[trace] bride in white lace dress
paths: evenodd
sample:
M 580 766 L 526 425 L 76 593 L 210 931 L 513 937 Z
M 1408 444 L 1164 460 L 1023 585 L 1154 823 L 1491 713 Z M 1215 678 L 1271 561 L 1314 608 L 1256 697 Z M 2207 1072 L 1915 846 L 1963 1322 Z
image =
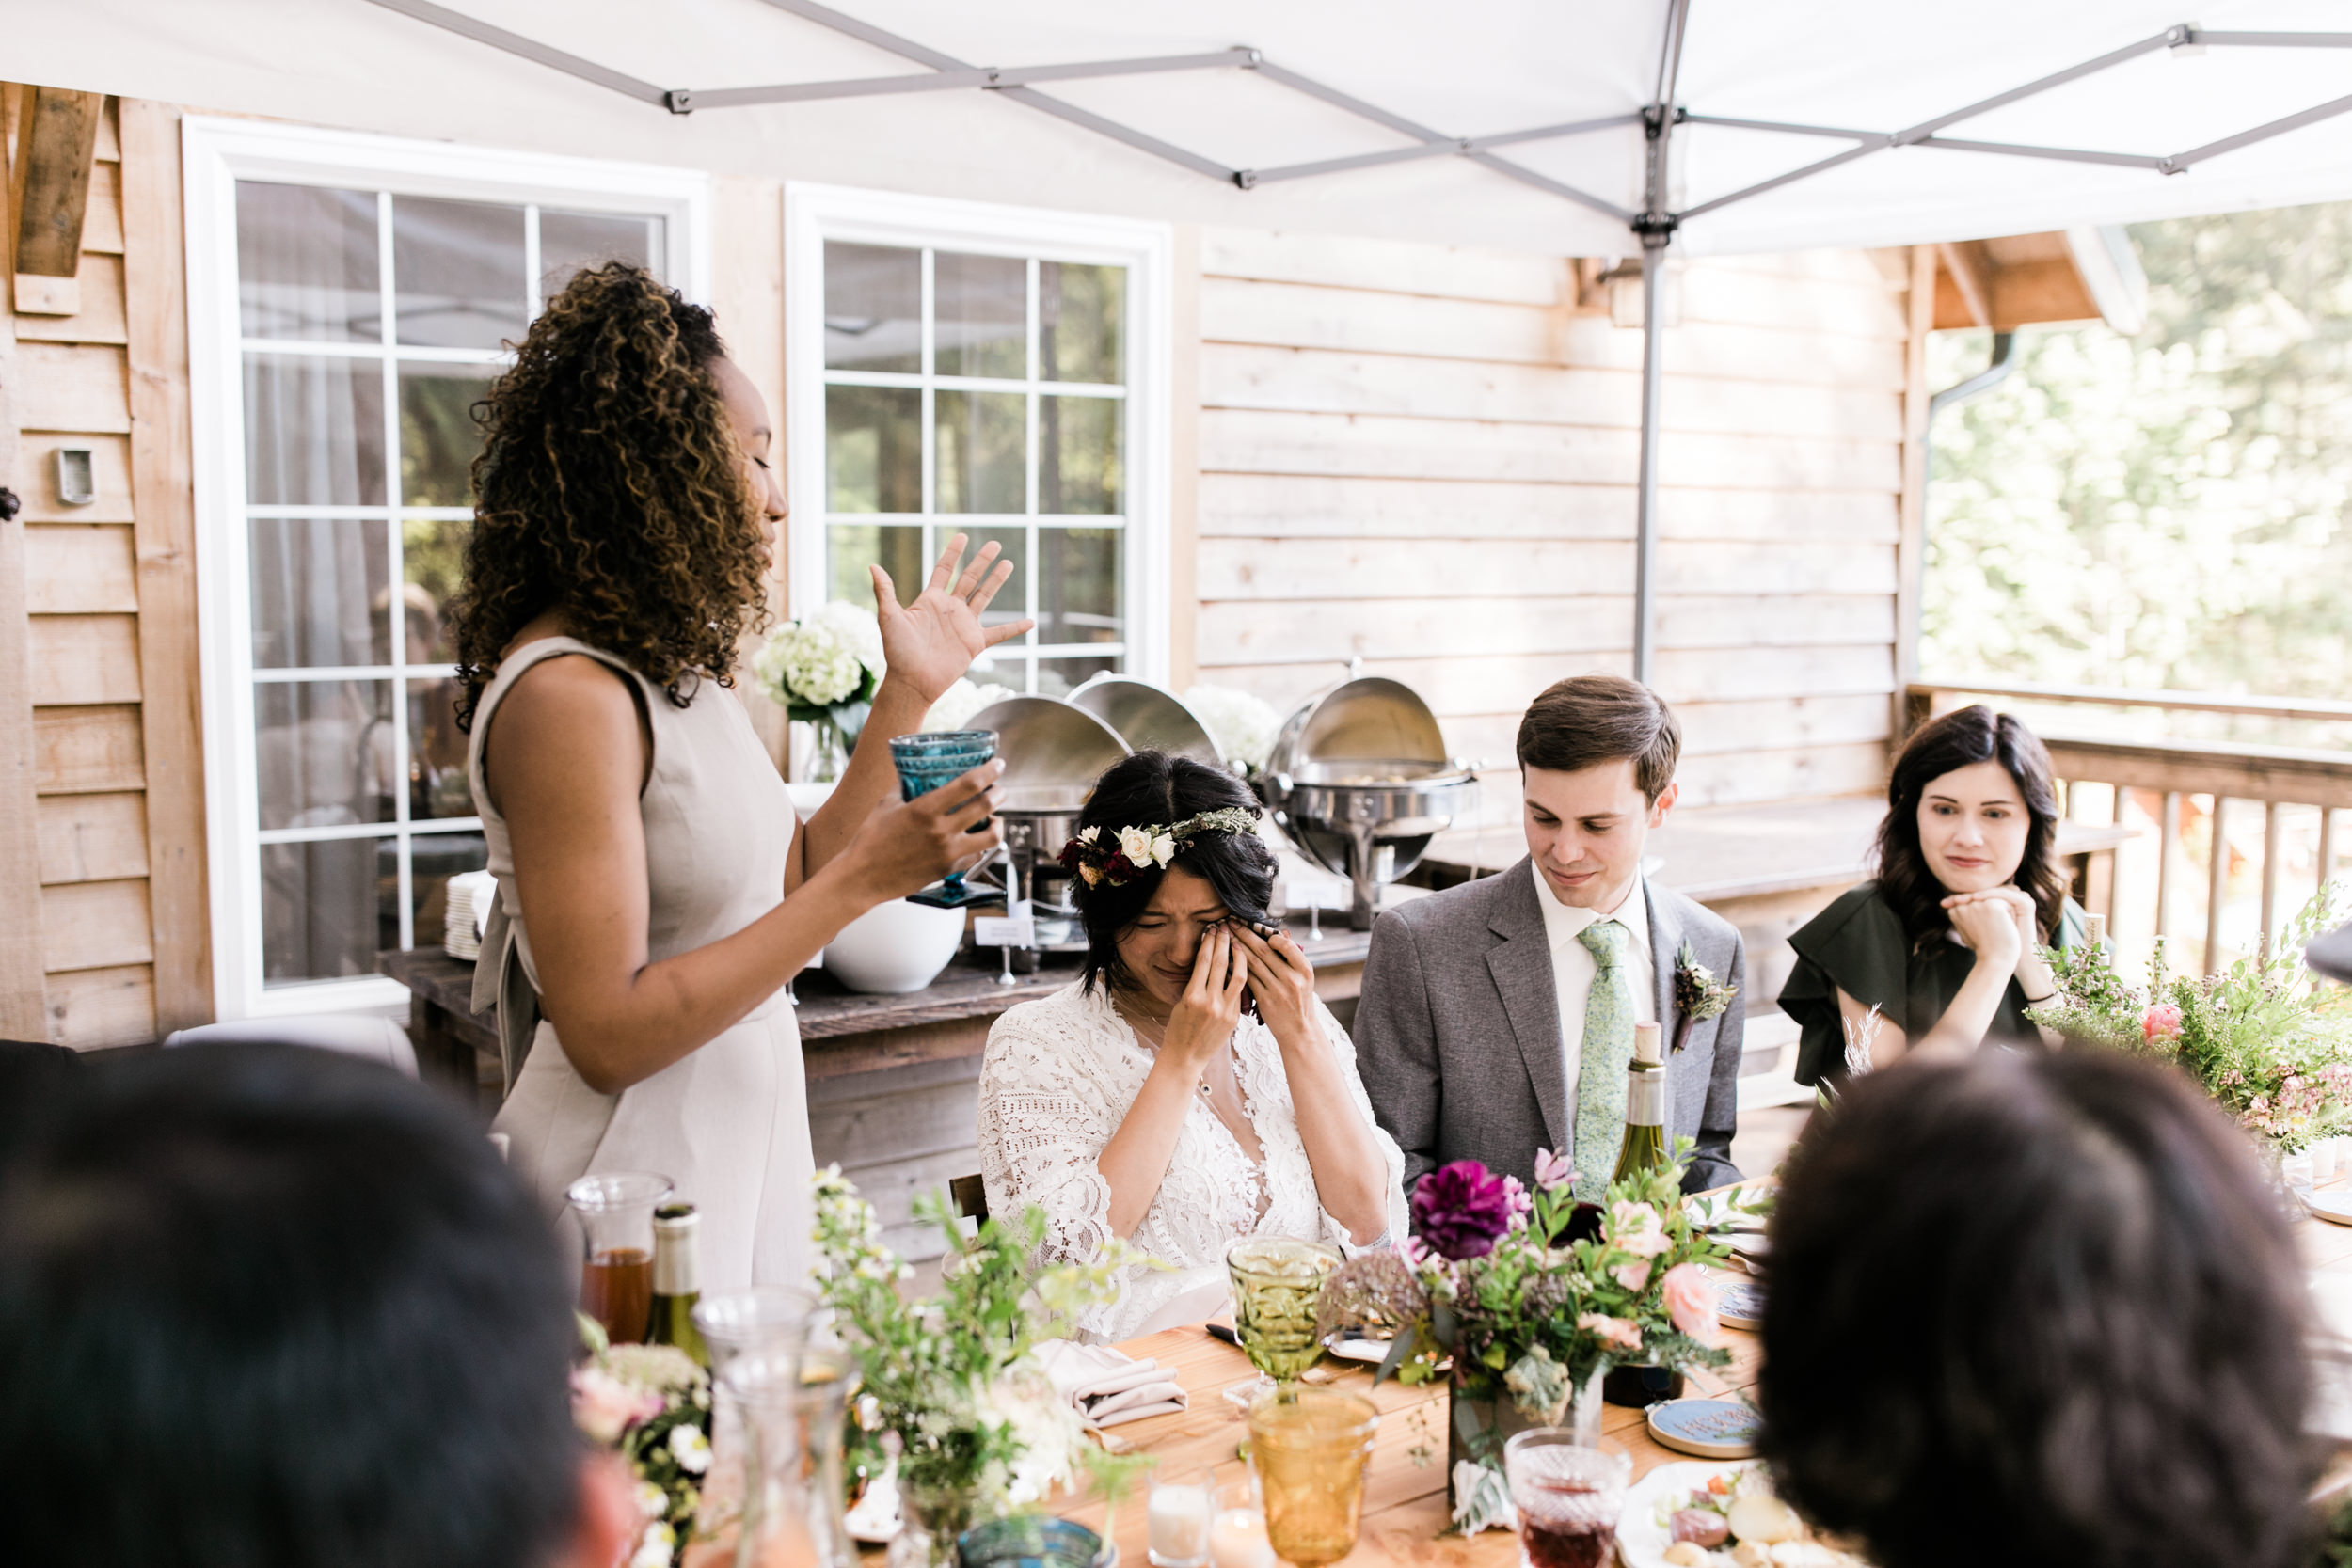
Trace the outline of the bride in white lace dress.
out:
M 1225 1250 L 1243 1235 L 1279 1235 L 1327 1242 L 1353 1255 L 1406 1233 L 1402 1153 L 1375 1122 L 1346 1033 L 1314 993 L 1312 968 L 1295 943 L 1265 921 L 1276 860 L 1253 831 L 1258 806 L 1231 773 L 1148 751 L 1119 763 L 1097 783 L 1073 852 L 1089 948 L 1083 978 L 1052 996 L 1010 1009 L 992 1030 L 979 1081 L 979 1152 L 990 1212 L 1008 1215 L 1031 1203 L 1044 1210 L 1048 1257 L 1085 1261 L 1116 1236 L 1173 1268 L 1129 1267 L 1119 1299 L 1089 1313 L 1080 1325 L 1089 1336 L 1113 1340 L 1213 1316 L 1226 1301 Z

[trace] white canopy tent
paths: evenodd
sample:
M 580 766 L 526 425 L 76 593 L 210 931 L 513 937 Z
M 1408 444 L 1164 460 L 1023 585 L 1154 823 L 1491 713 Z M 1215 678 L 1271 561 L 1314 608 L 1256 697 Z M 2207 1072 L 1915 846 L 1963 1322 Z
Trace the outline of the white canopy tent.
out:
M 1439 11 L 1405 0 L 1198 1 L 1183 8 L 1072 4 L 1070 0 L 848 0 L 848 9 L 796 0 L 5 0 L 11 75 L 50 84 L 410 135 L 1165 218 L 1643 260 L 1653 297 L 1661 255 L 1912 244 L 2352 197 L 2352 35 L 2343 0 L 2227 0 L 2185 18 L 2179 0 L 1986 0 L 1963 10 L 1918 0 L 1489 0 Z M 1663 311 L 1646 309 L 1634 665 L 1646 674 L 1653 644 L 1658 336 Z

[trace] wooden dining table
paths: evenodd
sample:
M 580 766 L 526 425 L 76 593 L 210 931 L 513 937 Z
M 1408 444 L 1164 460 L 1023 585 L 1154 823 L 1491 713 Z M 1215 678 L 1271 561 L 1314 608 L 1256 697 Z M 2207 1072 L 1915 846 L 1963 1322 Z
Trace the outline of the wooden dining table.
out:
M 1412 1388 L 1391 1380 L 1375 1386 L 1372 1368 L 1327 1357 L 1308 1374 L 1308 1381 L 1367 1395 L 1381 1414 L 1367 1471 L 1359 1545 L 1343 1561 L 1352 1568 L 1432 1564 L 1444 1568 L 1505 1568 L 1519 1561 L 1516 1534 L 1497 1528 L 1471 1538 L 1451 1536 L 1446 1476 L 1447 1431 L 1451 1408 L 1444 1378 Z M 1240 1351 L 1199 1326 L 1173 1329 L 1122 1343 L 1119 1349 L 1172 1371 L 1190 1398 L 1187 1409 L 1108 1428 L 1108 1434 L 1122 1451 L 1147 1452 L 1168 1465 L 1210 1466 L 1220 1483 L 1248 1474 L 1238 1450 L 1247 1438 L 1245 1419 L 1221 1395 L 1226 1386 L 1256 1375 Z M 1756 1335 L 1726 1327 L 1718 1340 L 1733 1356 L 1728 1366 L 1691 1376 L 1691 1395 L 1730 1397 L 1752 1385 L 1760 1360 Z M 1651 1439 L 1642 1409 L 1606 1407 L 1602 1444 L 1631 1455 L 1635 1479 L 1660 1464 L 1685 1458 Z M 1113 1532 L 1124 1568 L 1139 1568 L 1147 1562 L 1146 1487 L 1139 1483 L 1119 1508 Z M 1055 1511 L 1101 1530 L 1105 1508 L 1097 1497 Z

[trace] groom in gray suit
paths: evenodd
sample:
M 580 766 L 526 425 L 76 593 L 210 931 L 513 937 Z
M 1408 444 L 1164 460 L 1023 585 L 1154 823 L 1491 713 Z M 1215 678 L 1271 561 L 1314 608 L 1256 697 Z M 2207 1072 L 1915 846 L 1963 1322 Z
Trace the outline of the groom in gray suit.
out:
M 1615 676 L 1589 675 L 1558 682 L 1534 700 L 1518 732 L 1528 857 L 1504 872 L 1399 905 L 1376 920 L 1353 1032 L 1360 1071 L 1379 1120 L 1404 1150 L 1407 1193 L 1429 1169 L 1468 1158 L 1532 1184 L 1539 1147 L 1573 1159 L 1579 1196 L 1596 1201 L 1619 1155 L 1634 1022 L 1661 1022 L 1668 1057 L 1668 1132 L 1697 1144 L 1683 1187 L 1693 1192 L 1740 1180 L 1731 1163 L 1745 998 L 1693 1007 L 1686 1029 L 1677 995 L 1707 980 L 1743 986 L 1744 951 L 1737 929 L 1692 900 L 1650 881 L 1640 871 L 1647 834 L 1673 808 L 1680 735 L 1673 714 L 1645 686 Z

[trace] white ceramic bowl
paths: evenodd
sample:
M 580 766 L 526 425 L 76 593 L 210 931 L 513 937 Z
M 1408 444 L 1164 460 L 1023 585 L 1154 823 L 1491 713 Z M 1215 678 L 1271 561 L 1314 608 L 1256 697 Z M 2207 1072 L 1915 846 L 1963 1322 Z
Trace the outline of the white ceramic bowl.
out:
M 937 908 L 899 899 L 878 905 L 844 927 L 823 950 L 823 967 L 850 990 L 866 992 L 899 994 L 920 990 L 930 983 L 957 953 L 965 928 L 965 913 L 961 910 Z

